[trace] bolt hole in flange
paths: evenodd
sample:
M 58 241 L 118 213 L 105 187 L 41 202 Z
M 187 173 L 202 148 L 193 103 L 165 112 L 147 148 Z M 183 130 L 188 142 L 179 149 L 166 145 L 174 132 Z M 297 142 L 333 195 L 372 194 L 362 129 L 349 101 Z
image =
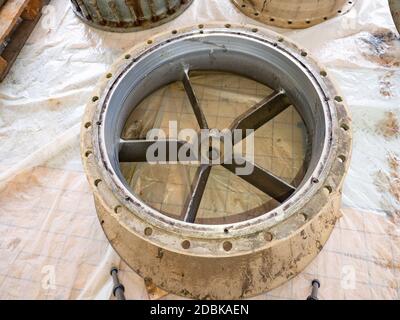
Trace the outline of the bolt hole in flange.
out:
M 330 168 L 338 163 L 347 167 L 350 147 L 349 117 L 341 112 L 341 119 L 337 119 L 336 106 L 343 106 L 343 100 L 326 100 L 326 96 L 341 97 L 334 89 L 327 74 L 316 65 L 308 55 L 276 34 L 262 30 L 225 24 L 221 26 L 201 26 L 203 33 L 199 35 L 199 26 L 153 38 L 153 44 L 144 43 L 139 55 L 134 51 L 129 52 L 131 59 L 124 59 L 125 67 L 117 66 L 108 84 L 99 88 L 101 104 L 89 104 L 87 118 L 98 125 L 89 131 L 93 139 L 83 139 L 82 147 L 92 150 L 96 161 L 84 162 L 87 167 L 95 166 L 101 174 L 102 188 L 96 189 L 98 199 L 104 193 L 121 203 L 116 207 L 114 201 L 111 208 L 125 207 L 131 216 L 113 214 L 114 219 L 135 219 L 117 231 L 135 236 L 130 241 L 151 241 L 152 245 L 180 254 L 190 254 L 193 264 L 196 256 L 205 258 L 238 256 L 258 251 L 275 244 L 275 239 L 280 239 L 280 245 L 286 245 L 286 240 L 280 238 L 288 232 L 279 231 L 287 222 L 292 229 L 291 216 L 299 223 L 313 224 L 313 216 L 302 212 L 320 212 L 317 208 L 308 209 L 319 190 L 327 194 L 325 202 L 336 201 L 340 197 L 329 198 L 340 187 L 343 176 L 330 177 Z M 210 161 L 221 154 L 221 163 L 177 162 L 177 156 L 187 141 L 191 145 L 205 129 L 212 129 L 207 141 L 206 154 Z M 224 141 L 223 146 L 230 144 L 240 161 L 228 162 L 222 147 L 214 147 L 212 141 L 218 130 L 240 131 L 239 144 Z M 160 163 L 154 163 L 148 159 L 149 151 L 161 141 L 167 151 Z M 136 263 L 122 241 L 118 241 L 116 250 L 134 266 Z M 237 173 L 248 163 L 253 170 L 244 174 Z M 343 147 L 331 148 L 339 138 L 346 142 Z M 146 225 L 136 230 L 132 227 L 145 221 Z M 148 138 L 153 129 L 158 129 L 158 135 Z M 100 212 L 108 209 L 102 204 L 97 206 Z M 150 276 L 161 281 L 162 273 Z M 249 294 L 262 291 L 262 288 L 253 288 Z M 209 270 L 210 277 L 221 269 Z M 150 226 L 158 226 L 156 235 Z M 135 250 L 138 260 L 143 253 Z M 162 153 L 159 148 L 155 156 Z M 247 129 L 255 130 L 248 134 Z M 318 254 L 311 249 L 312 255 Z

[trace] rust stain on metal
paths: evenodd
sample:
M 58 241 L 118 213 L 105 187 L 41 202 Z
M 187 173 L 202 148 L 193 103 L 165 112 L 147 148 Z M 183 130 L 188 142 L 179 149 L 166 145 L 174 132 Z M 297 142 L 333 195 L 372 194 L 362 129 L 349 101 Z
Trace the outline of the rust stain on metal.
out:
M 72 0 L 74 11 L 81 19 L 92 26 L 108 31 L 128 32 L 155 27 L 174 18 L 190 6 L 193 0 L 158 1 L 152 0 L 127 0 L 123 1 L 109 0 Z
M 157 287 L 150 278 L 145 278 L 144 280 L 147 292 L 150 300 L 158 300 L 164 297 L 169 294 L 167 292 Z

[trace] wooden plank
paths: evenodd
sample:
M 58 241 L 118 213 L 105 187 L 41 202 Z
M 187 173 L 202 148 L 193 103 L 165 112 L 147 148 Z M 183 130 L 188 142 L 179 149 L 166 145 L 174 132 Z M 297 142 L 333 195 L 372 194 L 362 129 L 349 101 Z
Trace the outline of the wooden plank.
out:
M 4 79 L 8 72 L 33 30 L 40 19 L 41 15 L 41 8 L 50 2 L 50 0 L 29 0 L 33 3 L 27 3 L 32 5 L 32 10 L 29 16 L 34 20 L 23 20 L 18 26 L 14 32 L 10 36 L 10 41 L 5 48 L 0 57 L 3 62 L 5 62 L 5 68 L 3 64 L 3 71 L 0 65 L 0 82 Z M 40 8 L 35 6 L 40 5 Z
M 7 61 L 0 56 L 0 75 L 6 72 L 7 67 L 8 65 Z
M 13 29 L 22 13 L 29 1 L 30 0 L 8 0 L 0 10 L 0 43 L 3 43 L 9 35 Z
M 27 5 L 25 9 L 22 13 L 21 17 L 26 20 L 34 20 L 40 12 L 43 6 L 43 0 L 30 0 Z

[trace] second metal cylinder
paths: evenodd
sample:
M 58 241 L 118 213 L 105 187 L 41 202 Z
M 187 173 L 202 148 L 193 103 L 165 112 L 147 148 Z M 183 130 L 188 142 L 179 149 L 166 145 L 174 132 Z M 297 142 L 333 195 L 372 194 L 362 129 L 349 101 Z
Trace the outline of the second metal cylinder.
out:
M 74 12 L 85 22 L 92 26 L 106 31 L 121 32 L 127 32 L 138 31 L 154 27 L 169 21 L 182 13 L 194 0 L 71 0 Z

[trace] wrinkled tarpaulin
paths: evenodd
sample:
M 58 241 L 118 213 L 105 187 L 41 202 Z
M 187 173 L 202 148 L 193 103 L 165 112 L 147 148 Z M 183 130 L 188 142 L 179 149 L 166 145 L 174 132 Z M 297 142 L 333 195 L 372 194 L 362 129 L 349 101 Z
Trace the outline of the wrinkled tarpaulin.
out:
M 237 23 L 257 23 L 240 14 L 228 0 L 197 0 L 188 11 L 171 23 L 152 30 L 131 34 L 111 34 L 92 29 L 81 23 L 73 14 L 66 0 L 53 0 L 4 82 L 0 86 L 0 298 L 57 299 L 95 298 L 108 300 L 111 292 L 110 265 L 120 263 L 118 256 L 110 247 L 98 223 L 90 191 L 81 166 L 79 151 L 79 127 L 84 108 L 98 79 L 125 50 L 161 31 L 191 24 L 225 20 Z M 319 296 L 324 299 L 362 298 L 399 299 L 400 273 L 400 127 L 400 42 L 391 18 L 387 1 L 364 0 L 358 2 L 350 13 L 306 30 L 279 30 L 309 50 L 327 69 L 336 80 L 351 110 L 354 127 L 354 149 L 351 167 L 345 184 L 343 200 L 343 217 L 320 255 L 304 272 L 281 287 L 261 296 L 261 300 L 278 298 L 303 299 L 309 294 L 310 282 L 316 276 L 323 283 Z M 143 280 L 122 264 L 121 279 L 127 289 L 127 297 L 131 299 L 149 298 Z

